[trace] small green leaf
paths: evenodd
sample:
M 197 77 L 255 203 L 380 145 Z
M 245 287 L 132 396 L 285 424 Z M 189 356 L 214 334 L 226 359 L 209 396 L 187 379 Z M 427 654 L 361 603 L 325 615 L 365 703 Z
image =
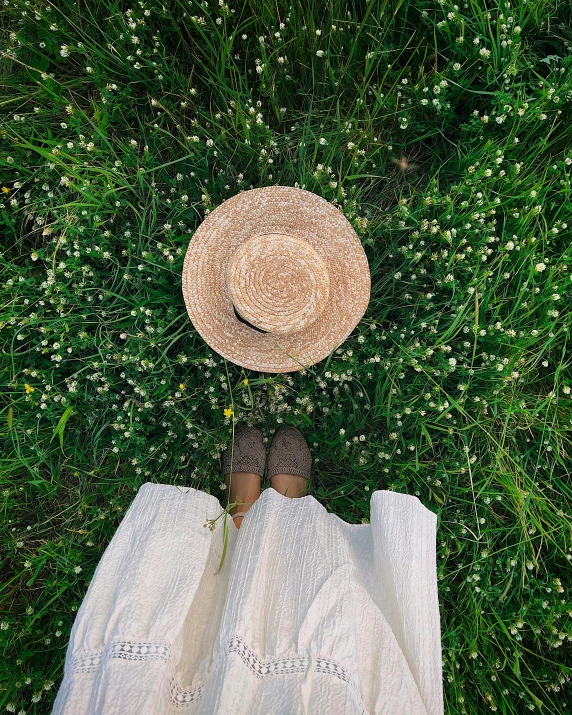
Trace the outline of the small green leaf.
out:
M 60 445 L 63 452 L 63 433 L 68 419 L 73 413 L 73 407 L 69 406 L 64 412 L 55 428 L 50 443 L 56 436 L 59 436 Z
M 515 675 L 520 676 L 520 675 L 519 655 L 518 650 L 515 654 L 515 660 L 513 666 L 513 671 Z
M 40 560 L 40 561 L 37 565 L 33 575 L 32 576 L 27 582 L 25 585 L 29 587 L 32 586 L 39 574 L 46 560 L 46 558 L 44 558 Z

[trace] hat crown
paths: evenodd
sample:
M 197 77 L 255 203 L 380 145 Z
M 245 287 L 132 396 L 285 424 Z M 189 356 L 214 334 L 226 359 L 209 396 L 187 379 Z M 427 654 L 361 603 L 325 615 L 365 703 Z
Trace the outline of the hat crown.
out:
M 233 304 L 237 312 L 244 320 L 264 332 L 278 334 L 290 334 L 305 328 L 316 320 L 323 311 L 328 301 L 330 290 L 330 281 L 327 265 L 314 248 L 305 240 L 283 233 L 272 233 L 255 236 L 239 246 L 230 260 L 227 275 L 227 286 Z

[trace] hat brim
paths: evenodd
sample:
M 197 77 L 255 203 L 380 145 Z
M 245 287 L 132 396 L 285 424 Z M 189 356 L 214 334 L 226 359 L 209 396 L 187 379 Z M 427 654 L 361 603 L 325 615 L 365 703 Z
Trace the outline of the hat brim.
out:
M 286 186 L 273 186 L 242 192 L 224 202 L 205 218 L 190 241 L 183 266 L 182 289 L 187 311 L 195 328 L 210 347 L 231 362 L 252 370 L 271 373 L 283 373 L 304 369 L 323 359 L 345 341 L 362 317 L 369 303 L 371 282 L 368 261 L 360 241 L 352 226 L 339 209 L 314 193 Z M 317 252 L 329 267 L 330 291 L 328 301 L 321 315 L 307 327 L 289 335 L 262 334 L 237 319 L 229 293 L 226 280 L 228 264 L 238 246 L 254 236 L 279 232 L 306 240 Z

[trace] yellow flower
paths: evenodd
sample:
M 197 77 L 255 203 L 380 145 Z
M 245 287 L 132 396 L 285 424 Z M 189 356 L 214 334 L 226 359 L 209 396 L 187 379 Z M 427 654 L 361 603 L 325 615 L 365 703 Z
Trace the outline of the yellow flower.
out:
M 246 386 L 248 385 L 248 379 L 244 379 L 243 381 L 243 385 Z
M 184 390 L 185 388 L 185 386 L 182 382 L 181 384 L 180 382 L 179 387 L 180 390 Z
M 224 416 L 227 418 L 229 418 L 234 415 L 234 412 L 232 408 L 228 408 L 224 409 Z
M 35 391 L 35 388 L 26 383 L 25 382 L 24 387 L 26 394 L 29 394 Z
M 9 194 L 10 189 L 4 186 L 2 186 L 1 190 L 2 192 L 7 194 L 8 192 Z

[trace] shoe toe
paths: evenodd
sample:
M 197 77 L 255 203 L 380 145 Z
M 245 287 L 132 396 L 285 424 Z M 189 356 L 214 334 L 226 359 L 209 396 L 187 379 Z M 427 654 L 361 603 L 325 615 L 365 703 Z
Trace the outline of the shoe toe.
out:
M 221 457 L 221 468 L 222 472 L 225 476 L 231 472 L 250 472 L 262 477 L 264 473 L 266 458 L 266 453 L 264 445 L 262 432 L 257 428 L 245 426 L 241 426 L 235 430 L 234 441 L 234 446 L 231 442 L 224 451 Z
M 278 430 L 275 434 L 268 454 L 268 472 L 270 478 L 278 474 L 288 474 L 309 479 L 311 470 L 312 458 L 309 448 L 302 434 L 295 427 L 287 426 Z

